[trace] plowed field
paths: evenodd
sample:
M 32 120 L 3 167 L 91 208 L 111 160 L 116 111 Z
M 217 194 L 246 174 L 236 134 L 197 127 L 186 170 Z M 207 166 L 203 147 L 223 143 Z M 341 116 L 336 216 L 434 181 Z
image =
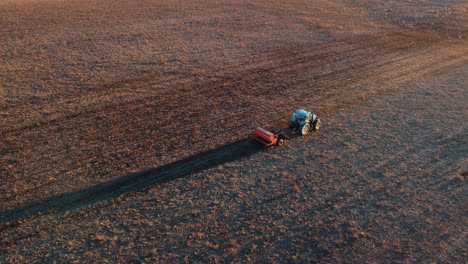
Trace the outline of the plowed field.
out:
M 466 80 L 468 59 L 466 6 L 456 1 L 253 1 L 55 1 L 0 1 L 0 153 L 0 263 L 117 263 L 233 262 L 306 263 L 391 263 L 464 263 L 466 259 L 465 179 L 467 172 L 467 99 Z M 286 146 L 265 152 L 250 144 L 248 137 L 254 127 L 284 128 L 293 110 L 301 108 L 311 109 L 324 121 L 323 129 L 305 137 L 294 137 Z

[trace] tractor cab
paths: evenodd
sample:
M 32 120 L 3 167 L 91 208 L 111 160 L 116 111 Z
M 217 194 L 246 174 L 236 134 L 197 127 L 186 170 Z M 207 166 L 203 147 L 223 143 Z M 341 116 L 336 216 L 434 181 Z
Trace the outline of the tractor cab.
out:
M 294 112 L 289 122 L 289 129 L 295 132 L 295 131 L 299 131 L 302 135 L 308 134 L 311 129 L 316 130 L 320 128 L 321 124 L 320 120 L 311 112 L 307 111 L 303 109 L 299 109 Z
M 299 122 L 299 123 L 303 121 L 309 122 L 314 119 L 315 114 L 314 116 L 311 112 L 309 112 L 303 109 L 301 109 L 294 112 L 292 117 L 290 120 L 290 121 L 295 122 Z

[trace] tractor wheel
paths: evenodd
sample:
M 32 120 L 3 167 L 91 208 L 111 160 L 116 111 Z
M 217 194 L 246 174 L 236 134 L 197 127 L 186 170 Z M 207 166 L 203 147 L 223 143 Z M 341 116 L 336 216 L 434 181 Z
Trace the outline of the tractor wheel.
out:
M 314 130 L 316 130 L 320 129 L 321 125 L 321 123 L 320 119 L 317 119 L 313 124 Z
M 309 133 L 310 129 L 310 125 L 311 124 L 307 123 L 302 126 L 300 128 L 301 135 L 307 135 Z
M 283 138 L 279 138 L 277 142 L 277 145 L 280 146 L 284 145 L 284 139 Z

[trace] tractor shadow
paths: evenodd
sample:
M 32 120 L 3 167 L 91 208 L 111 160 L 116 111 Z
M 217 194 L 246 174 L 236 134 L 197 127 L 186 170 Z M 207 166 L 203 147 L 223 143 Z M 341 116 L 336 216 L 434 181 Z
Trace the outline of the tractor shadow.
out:
M 254 144 L 249 140 L 244 139 L 212 150 L 203 152 L 193 156 L 158 167 L 135 173 L 104 183 L 89 188 L 34 201 L 28 204 L 12 209 L 4 211 L 0 213 L 0 224 L 12 223 L 22 218 L 31 217 L 39 215 L 65 212 L 89 205 L 101 201 L 114 199 L 122 195 L 147 188 L 157 184 L 168 182 L 183 177 L 226 163 L 248 157 L 263 150 Z

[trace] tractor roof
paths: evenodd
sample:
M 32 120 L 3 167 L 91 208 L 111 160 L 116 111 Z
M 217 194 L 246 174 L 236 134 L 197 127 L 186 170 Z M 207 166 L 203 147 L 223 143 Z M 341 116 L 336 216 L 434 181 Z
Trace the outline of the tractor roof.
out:
M 309 112 L 303 109 L 299 109 L 301 110 L 296 110 L 294 114 L 298 117 L 307 116 L 312 112 Z

